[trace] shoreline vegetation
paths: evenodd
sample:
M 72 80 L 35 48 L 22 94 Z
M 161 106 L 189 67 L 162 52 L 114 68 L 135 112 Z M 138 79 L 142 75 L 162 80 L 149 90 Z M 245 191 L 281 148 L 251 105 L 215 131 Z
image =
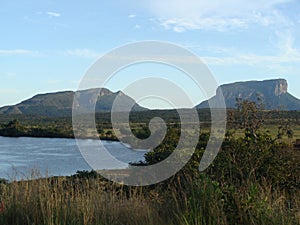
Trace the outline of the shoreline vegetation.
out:
M 205 126 L 201 133 L 194 153 L 191 159 L 182 170 L 168 179 L 160 183 L 143 187 L 133 187 L 114 183 L 104 178 L 95 171 L 78 171 L 75 175 L 64 177 L 37 178 L 32 180 L 14 181 L 8 183 L 4 180 L 0 180 L 0 224 L 38 224 L 55 225 L 60 224 L 109 225 L 138 225 L 143 224 L 152 225 L 251 225 L 255 224 L 266 225 L 274 224 L 296 225 L 300 223 L 300 150 L 293 145 L 294 140 L 298 139 L 300 134 L 299 113 L 279 111 L 270 113 L 262 110 L 254 103 L 245 101 L 239 103 L 237 110 L 228 112 L 228 122 L 226 134 L 219 153 L 211 165 L 204 172 L 199 172 L 198 167 L 210 137 L 209 120 L 202 122 Z M 181 134 L 179 122 L 168 114 L 167 133 L 162 143 L 151 151 L 145 154 L 145 161 L 134 165 L 145 166 L 155 164 L 167 158 L 176 147 Z M 145 118 L 131 122 L 131 128 L 135 136 L 145 138 L 150 135 Z M 67 133 L 72 127 L 63 119 L 54 124 L 48 121 L 44 121 L 40 127 L 54 128 Z M 30 122 L 16 120 L 4 123 L 2 129 L 28 129 L 33 126 Z M 106 135 L 113 135 L 109 123 L 97 123 L 97 131 Z M 124 179 L 129 179 L 133 175 L 143 178 L 143 174 L 131 174 L 130 169 L 124 172 Z M 112 174 L 121 171 L 106 171 Z
M 25 115 L 1 115 L 0 120 L 0 136 L 9 137 L 24 137 L 59 138 L 75 138 L 74 136 L 72 124 L 72 117 L 44 117 Z M 262 129 L 267 132 L 273 137 L 282 136 L 283 140 L 287 142 L 296 141 L 296 139 L 300 139 L 300 111 L 288 111 L 272 110 L 272 111 L 256 109 L 258 111 L 259 117 L 263 118 L 263 124 Z M 134 112 L 130 117 L 130 125 L 132 133 L 137 137 L 142 139 L 147 138 L 150 134 L 148 127 L 150 120 L 155 117 L 159 117 L 163 119 L 169 128 L 180 128 L 180 120 L 179 116 L 175 110 L 152 110 L 154 111 L 138 112 Z M 93 130 L 89 128 L 82 127 L 82 135 L 77 138 L 85 139 L 98 139 L 110 141 L 119 141 L 115 135 L 111 123 L 110 113 L 98 113 L 96 116 L 96 127 L 98 134 L 95 138 Z M 242 136 L 244 132 L 243 127 L 239 126 L 241 122 L 238 110 L 232 109 L 227 109 L 227 131 L 233 132 L 237 136 Z M 210 109 L 200 109 L 198 110 L 201 132 L 208 133 L 210 132 Z M 290 135 L 283 135 L 283 133 L 287 133 Z
M 25 126 L 21 125 L 20 121 L 16 119 L 14 119 L 5 124 L 4 123 L 0 129 L 0 136 L 7 137 L 21 137 L 44 138 L 61 138 L 74 139 L 75 137 L 71 128 L 69 125 L 62 128 L 54 126 L 48 127 L 43 127 L 43 125 L 39 126 L 40 127 L 34 126 Z M 83 135 L 75 138 L 84 139 L 98 139 L 110 141 L 120 141 L 113 135 L 112 131 L 107 131 L 106 133 L 102 133 L 95 137 L 95 135 Z

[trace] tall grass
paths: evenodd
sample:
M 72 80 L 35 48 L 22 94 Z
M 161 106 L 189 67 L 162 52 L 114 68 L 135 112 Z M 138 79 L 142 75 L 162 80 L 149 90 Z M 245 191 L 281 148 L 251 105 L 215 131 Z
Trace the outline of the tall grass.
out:
M 113 186 L 108 189 L 106 185 L 96 179 L 80 179 L 73 181 L 69 181 L 64 178 L 51 178 L 49 179 L 39 179 L 30 181 L 14 182 L 8 185 L 2 185 L 1 190 L 1 194 L 2 200 L 5 205 L 5 209 L 0 215 L 0 224 L 45 224 L 49 225 L 64 224 L 83 224 L 87 225 L 94 224 L 162 224 L 159 218 L 157 210 L 141 195 L 139 188 L 131 189 L 125 193 L 121 187 Z
M 181 225 L 250 224 L 300 224 L 300 207 L 299 192 L 292 195 L 279 190 L 266 183 L 262 184 L 250 182 L 238 188 L 231 186 L 224 186 L 202 174 L 197 179 L 180 174 L 171 181 L 159 185 L 148 187 L 128 187 L 110 183 L 98 178 L 68 178 L 64 177 L 30 180 L 0 184 L 0 201 L 5 206 L 0 212 L 0 225 L 29 224 L 61 225 L 59 224 L 77 225 L 81 224 L 88 225 L 148 225 Z

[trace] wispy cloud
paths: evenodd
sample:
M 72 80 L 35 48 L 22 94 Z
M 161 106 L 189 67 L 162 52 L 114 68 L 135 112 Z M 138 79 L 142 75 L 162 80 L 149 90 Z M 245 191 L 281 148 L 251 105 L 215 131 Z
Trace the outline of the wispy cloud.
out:
M 208 1 L 192 0 L 187 1 L 185 0 L 154 0 L 147 4 L 149 10 L 156 15 L 157 20 L 161 25 L 167 29 L 171 29 L 177 32 L 182 32 L 187 30 L 204 29 L 212 29 L 220 31 L 237 28 L 246 28 L 252 24 L 258 24 L 264 26 L 269 26 L 273 24 L 283 24 L 289 22 L 287 18 L 278 10 L 278 5 L 295 1 L 296 0 L 254 0 L 250 1 L 246 0 L 223 0 L 225 1 L 213 0 Z
M 183 32 L 187 30 L 211 29 L 217 30 L 219 31 L 223 31 L 234 28 L 243 28 L 247 27 L 247 25 L 246 21 L 236 18 L 226 18 L 228 19 L 222 18 L 197 18 L 192 20 L 185 18 L 175 18 L 173 19 L 169 19 L 165 20 L 161 19 L 160 23 L 163 27 L 167 29 L 171 29 L 176 32 Z
M 295 37 L 293 36 L 291 31 L 287 30 L 288 31 L 278 31 L 277 30 L 276 35 L 278 39 L 277 47 L 280 51 L 280 53 L 284 55 L 293 57 L 299 59 L 300 57 L 300 51 L 294 47 L 295 39 Z
M 128 18 L 135 18 L 137 16 L 134 14 L 130 14 L 129 16 L 128 14 Z
M 279 65 L 295 63 L 300 63 L 300 49 L 294 48 L 294 42 L 295 40 L 293 36 L 290 32 L 287 31 L 283 33 L 281 32 L 277 32 L 278 41 L 274 46 L 277 50 L 277 54 L 269 55 L 262 55 L 251 53 L 246 53 L 240 52 L 236 49 L 230 49 L 230 51 L 222 51 L 227 52 L 227 56 L 220 57 L 216 56 L 211 56 L 201 57 L 206 64 L 213 65 L 231 66 L 234 65 L 265 65 L 271 67 L 275 65 L 279 66 Z
M 61 14 L 57 12 L 53 12 L 49 11 L 47 12 L 46 13 L 46 14 L 52 17 L 60 17 L 61 15 Z
M 21 49 L 0 49 L 0 55 L 27 55 L 25 54 L 30 55 L 36 55 L 40 52 L 36 51 Z
M 68 50 L 64 52 L 65 55 L 72 56 L 80 57 L 91 58 L 97 58 L 101 56 L 102 56 L 102 54 L 93 50 L 87 49 L 74 49 L 72 50 Z
M 264 65 L 278 64 L 285 63 L 300 63 L 300 58 L 295 58 L 290 55 L 265 55 L 249 54 L 245 54 L 241 53 L 233 56 L 221 57 L 217 57 L 207 56 L 201 57 L 202 60 L 209 65 L 219 65 L 223 66 L 242 65 L 250 65 L 252 66 L 261 64 Z
M 165 1 L 157 0 L 153 0 L 148 4 L 148 8 L 158 15 L 172 17 L 188 17 L 207 16 L 211 15 L 228 16 L 240 16 L 245 13 L 254 12 L 264 12 L 267 10 L 274 9 L 277 5 L 297 1 L 295 0 L 254 0 L 250 1 L 246 0 L 223 0 L 225 1 L 215 0 L 206 1 L 200 0 L 188 0 L 190 1 L 182 0 L 163 0 Z

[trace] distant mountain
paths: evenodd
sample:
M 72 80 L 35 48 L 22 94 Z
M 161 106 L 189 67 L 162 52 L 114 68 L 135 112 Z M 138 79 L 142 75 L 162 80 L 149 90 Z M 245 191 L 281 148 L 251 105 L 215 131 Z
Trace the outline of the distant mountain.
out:
M 55 117 L 64 116 L 72 116 L 72 109 L 75 92 L 71 91 L 65 91 L 63 92 L 40 94 L 35 96 L 16 105 L 4 107 L 0 108 L 0 114 L 21 114 L 28 115 L 51 116 Z M 104 88 L 100 89 L 90 89 L 78 91 L 77 94 L 80 100 L 80 107 L 84 109 L 89 109 L 93 105 L 90 99 L 97 99 L 96 106 L 96 112 L 107 112 L 111 110 L 113 102 L 118 95 L 120 99 L 122 104 L 122 105 L 118 107 L 121 112 L 122 110 L 122 106 L 126 107 L 128 105 L 134 105 L 133 111 L 141 111 L 146 109 L 140 106 L 130 97 L 119 91 L 114 93 L 107 89 Z
M 273 79 L 275 80 L 253 81 L 239 82 L 228 84 L 221 85 L 217 90 L 215 96 L 209 100 L 213 102 L 217 102 L 220 97 L 222 91 L 224 97 L 227 108 L 236 108 L 236 99 L 239 98 L 256 102 L 258 97 L 261 99 L 264 105 L 265 109 L 273 109 L 292 110 L 300 110 L 300 100 L 288 93 L 288 85 L 286 79 Z M 205 101 L 196 106 L 198 108 L 209 108 L 208 101 Z
M 223 94 L 227 108 L 236 108 L 236 99 L 239 98 L 252 101 L 256 101 L 258 96 L 263 102 L 266 109 L 300 110 L 300 100 L 288 93 L 288 85 L 286 79 L 275 79 L 273 80 L 237 82 L 235 83 L 221 85 L 216 91 L 216 95 L 210 99 L 216 106 L 217 104 L 222 92 Z M 71 91 L 65 91 L 63 92 L 40 94 L 35 96 L 18 104 L 0 108 L 0 114 L 11 115 L 16 114 L 59 117 L 72 116 L 72 109 L 75 92 Z M 112 92 L 107 89 L 103 88 L 101 89 L 89 89 L 76 92 L 80 101 L 78 104 L 82 110 L 82 114 L 93 106 L 91 99 L 97 99 L 96 106 L 96 112 L 107 112 L 111 111 L 112 105 L 117 96 L 120 98 L 121 105 L 118 106 L 118 111 L 122 111 L 129 105 L 133 105 L 132 111 L 143 111 L 147 109 L 140 106 L 130 97 L 121 92 Z M 209 108 L 208 101 L 204 101 L 195 107 L 199 108 Z

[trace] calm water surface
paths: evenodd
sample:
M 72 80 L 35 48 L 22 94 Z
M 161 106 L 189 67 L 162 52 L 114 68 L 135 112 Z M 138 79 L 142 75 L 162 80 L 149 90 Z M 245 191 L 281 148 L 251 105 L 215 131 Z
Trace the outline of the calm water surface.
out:
M 42 176 L 49 175 L 47 176 L 60 175 L 70 175 L 76 173 L 77 170 L 91 170 L 91 168 L 85 161 L 78 148 L 74 139 L 41 138 L 14 138 L 0 137 L 0 178 L 12 179 L 29 178 L 33 170 L 38 171 Z M 144 159 L 144 154 L 148 151 L 144 150 L 134 150 L 118 142 L 102 141 L 102 142 L 108 151 L 119 160 L 125 163 L 126 167 L 129 162 L 136 162 Z M 81 140 L 84 144 L 93 148 L 97 148 L 100 140 Z M 103 160 L 103 168 L 107 168 L 109 162 L 107 160 Z M 96 153 L 94 157 L 98 157 Z

